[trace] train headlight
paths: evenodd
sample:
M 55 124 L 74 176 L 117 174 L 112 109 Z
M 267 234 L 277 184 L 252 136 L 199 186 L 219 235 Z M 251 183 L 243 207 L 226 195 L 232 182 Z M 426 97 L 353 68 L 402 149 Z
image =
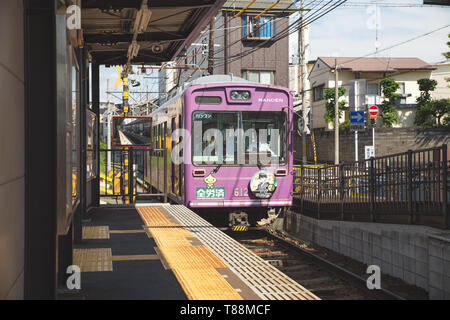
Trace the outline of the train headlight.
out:
M 232 100 L 249 100 L 251 97 L 250 91 L 244 90 L 232 90 L 230 94 L 231 101 Z

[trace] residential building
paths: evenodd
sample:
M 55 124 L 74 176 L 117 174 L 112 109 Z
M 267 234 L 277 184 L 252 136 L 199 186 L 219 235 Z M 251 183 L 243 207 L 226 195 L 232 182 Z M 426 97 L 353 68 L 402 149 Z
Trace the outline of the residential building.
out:
M 160 105 L 169 99 L 170 96 L 173 95 L 174 88 L 176 88 L 178 84 L 178 77 L 179 73 L 177 69 L 175 69 L 175 62 L 171 62 L 164 64 L 165 68 L 160 71 L 159 76 L 159 98 L 158 104 Z
M 393 127 L 406 127 L 414 125 L 415 112 L 417 108 L 416 99 L 420 93 L 417 80 L 424 78 L 430 78 L 432 71 L 437 69 L 418 58 L 358 57 L 319 57 L 315 62 L 309 76 L 312 91 L 311 100 L 312 128 L 319 128 L 332 129 L 332 124 L 326 124 L 324 117 L 326 101 L 324 97 L 324 89 L 335 87 L 335 78 L 334 71 L 336 58 L 339 70 L 338 85 L 346 88 L 346 94 L 339 99 L 348 101 L 355 98 L 352 94 L 356 82 L 360 83 L 357 93 L 360 102 L 359 108 L 366 108 L 372 105 L 380 105 L 384 99 L 380 82 L 384 78 L 392 76 L 400 86 L 398 92 L 402 97 L 395 102 L 398 110 L 398 123 Z M 342 122 L 348 118 L 348 110 L 340 120 Z M 378 121 L 377 126 L 381 125 L 383 121 Z
M 433 67 L 437 69 L 432 71 L 431 78 L 437 81 L 437 85 L 434 91 L 431 92 L 432 98 L 435 99 L 441 99 L 445 98 L 450 99 L 450 60 L 445 61 L 433 64 Z
M 280 0 L 272 9 L 265 11 L 275 2 L 271 0 L 256 0 L 246 10 L 242 11 L 249 3 L 249 1 L 236 1 L 232 0 L 225 3 L 222 9 L 215 18 L 214 47 L 214 67 L 213 74 L 232 74 L 256 82 L 289 87 L 289 37 L 278 39 L 274 37 L 289 26 L 289 15 L 299 10 L 288 0 Z M 183 68 L 174 71 L 166 70 L 160 74 L 165 79 L 160 82 L 165 84 L 161 88 L 161 92 L 168 92 L 167 96 L 161 95 L 161 102 L 170 97 L 174 87 L 207 75 L 210 26 L 207 26 L 196 40 L 190 45 L 176 62 L 176 66 Z
M 301 84 L 300 73 L 301 65 L 297 64 L 291 64 L 293 63 L 289 64 L 289 89 L 294 92 L 294 99 L 298 97 L 299 98 L 301 98 L 299 93 L 301 90 Z M 307 67 L 308 75 L 311 71 L 315 61 L 310 61 L 307 63 Z

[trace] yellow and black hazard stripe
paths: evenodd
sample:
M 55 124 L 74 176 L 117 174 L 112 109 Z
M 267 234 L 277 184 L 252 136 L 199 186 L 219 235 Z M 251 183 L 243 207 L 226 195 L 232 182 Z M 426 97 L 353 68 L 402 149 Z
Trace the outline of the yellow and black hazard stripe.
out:
M 234 228 L 233 226 L 233 231 L 247 231 L 248 229 L 248 227 L 246 226 L 235 226 Z

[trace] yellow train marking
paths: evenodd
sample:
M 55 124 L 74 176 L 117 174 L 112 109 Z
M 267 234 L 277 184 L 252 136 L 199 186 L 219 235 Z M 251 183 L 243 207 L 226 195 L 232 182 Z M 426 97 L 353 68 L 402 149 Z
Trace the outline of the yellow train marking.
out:
M 248 227 L 246 226 L 235 226 L 233 229 L 233 231 L 247 231 L 248 229 Z
M 188 298 L 192 300 L 243 300 L 239 294 L 216 269 L 227 267 L 211 250 L 204 245 L 192 245 L 188 239 L 195 237 L 186 227 L 176 222 L 174 218 L 167 214 L 157 207 L 139 207 L 137 209 L 148 230 L 150 232 L 162 254 L 181 285 Z

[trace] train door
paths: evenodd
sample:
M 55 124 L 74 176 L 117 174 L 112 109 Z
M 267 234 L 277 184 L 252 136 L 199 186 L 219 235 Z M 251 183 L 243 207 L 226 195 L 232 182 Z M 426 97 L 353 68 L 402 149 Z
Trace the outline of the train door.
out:
M 171 161 L 171 171 L 170 175 L 171 191 L 174 195 L 175 193 L 175 165 L 173 161 Z M 175 130 L 175 119 L 177 118 L 172 118 L 171 123 L 171 131 L 172 137 Z M 171 140 L 171 152 L 173 152 L 175 144 L 174 140 L 172 138 Z
M 179 183 L 178 188 L 178 195 L 182 196 L 183 194 L 183 189 L 182 191 L 183 183 L 183 162 L 182 160 L 178 166 L 178 179 Z M 183 126 L 182 122 L 182 118 L 181 113 L 178 117 L 178 127 L 180 130 Z M 180 157 L 183 158 L 183 148 L 181 148 L 180 153 Z M 178 143 L 181 143 L 182 139 L 182 135 L 181 137 L 180 135 Z

